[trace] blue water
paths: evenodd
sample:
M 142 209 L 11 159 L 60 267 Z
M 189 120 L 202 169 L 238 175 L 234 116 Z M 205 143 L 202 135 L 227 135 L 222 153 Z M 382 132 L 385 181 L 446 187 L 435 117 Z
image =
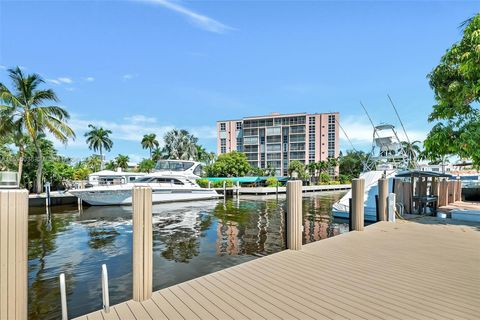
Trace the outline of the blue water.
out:
M 76 207 L 53 207 L 50 215 L 46 214 L 44 208 L 31 208 L 29 219 L 29 319 L 59 319 L 61 311 L 58 277 L 61 272 L 66 275 L 69 317 L 75 317 L 102 308 L 101 291 L 101 265 L 105 263 L 108 267 L 111 305 L 130 299 L 132 290 L 132 244 L 131 207 L 84 207 L 82 211 Z M 274 197 L 244 197 L 240 199 L 214 200 L 154 205 L 153 211 L 154 291 L 166 287 L 285 249 L 284 215 L 286 202 L 284 196 Z M 343 192 L 311 194 L 303 198 L 304 222 L 304 243 L 320 240 L 348 231 L 348 224 L 334 221 L 330 213 L 332 204 L 342 196 Z

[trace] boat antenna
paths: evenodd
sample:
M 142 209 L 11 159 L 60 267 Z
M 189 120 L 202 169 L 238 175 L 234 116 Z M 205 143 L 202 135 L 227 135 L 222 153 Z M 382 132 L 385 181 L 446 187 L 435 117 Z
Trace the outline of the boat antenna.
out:
M 387 94 L 387 96 L 397 116 L 402 127 L 404 133 L 406 137 L 408 143 L 410 144 L 410 140 L 407 134 L 406 130 L 402 121 L 397 110 L 397 109 L 394 104 L 389 94 Z
M 410 145 L 410 140 L 407 133 L 403 123 L 400 117 L 396 107 L 393 102 L 393 101 L 388 93 L 387 96 L 392 106 L 401 125 L 406 138 L 409 145 Z M 417 162 L 416 155 L 414 155 L 413 158 L 412 164 L 415 168 L 417 164 Z M 406 155 L 405 149 L 404 149 L 403 145 L 401 145 L 401 149 L 403 154 Z M 398 137 L 397 138 L 398 140 Z
M 375 128 L 375 126 L 368 112 L 362 102 L 360 100 L 360 103 L 368 118 L 373 128 L 374 130 Z

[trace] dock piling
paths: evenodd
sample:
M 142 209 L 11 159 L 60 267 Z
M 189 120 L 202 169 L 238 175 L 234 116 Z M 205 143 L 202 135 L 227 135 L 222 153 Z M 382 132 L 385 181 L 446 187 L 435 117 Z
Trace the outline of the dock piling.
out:
M 379 179 L 378 182 L 378 221 L 387 221 L 387 210 L 388 190 L 388 180 L 386 179 Z
M 302 182 L 297 180 L 298 181 L 288 181 L 287 184 L 287 249 L 296 250 L 301 250 L 302 246 L 302 233 L 303 229 L 302 224 Z
M 211 187 L 211 181 L 208 181 L 208 189 L 212 188 Z
M 238 180 L 236 183 L 236 188 L 237 186 L 236 191 L 236 196 L 238 199 L 240 192 L 240 184 Z
M 103 309 L 105 313 L 109 313 L 110 309 L 109 298 L 109 292 L 108 277 L 108 273 L 106 264 L 102 264 L 102 293 Z
M 351 206 L 352 213 L 351 224 L 352 222 L 352 229 L 355 231 L 364 231 L 364 197 L 365 179 L 352 179 L 352 208 Z
M 394 193 L 390 193 L 388 196 L 388 206 L 387 204 L 388 220 L 390 222 L 395 222 L 395 218 L 396 218 L 395 214 L 396 208 L 396 194 Z
M 225 200 L 227 195 L 226 192 L 227 194 L 226 189 L 226 182 L 224 179 L 223 184 L 223 192 L 224 198 Z
M 133 209 L 133 292 L 133 300 L 140 302 L 149 299 L 152 293 L 152 284 L 153 270 L 152 266 L 153 254 L 152 241 L 153 243 L 152 220 L 152 189 L 148 187 L 134 187 L 132 193 L 133 197 L 132 201 Z
M 11 189 L 9 190 L 0 190 L 0 319 L 19 320 L 27 319 L 27 312 L 28 300 L 27 296 L 28 284 L 27 278 L 28 266 L 27 262 L 28 244 L 28 190 Z
M 66 291 L 65 274 L 63 273 L 61 273 L 59 277 L 60 287 L 61 304 L 62 316 L 62 320 L 68 320 L 68 311 L 67 306 Z

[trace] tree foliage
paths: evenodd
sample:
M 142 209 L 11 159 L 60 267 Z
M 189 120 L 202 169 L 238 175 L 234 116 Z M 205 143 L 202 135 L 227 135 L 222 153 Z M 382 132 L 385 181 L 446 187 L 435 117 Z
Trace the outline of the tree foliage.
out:
M 8 69 L 7 71 L 13 85 L 13 90 L 11 90 L 4 84 L 0 82 L 0 135 L 10 134 L 13 138 L 15 143 L 19 148 L 20 155 L 18 168 L 21 175 L 25 143 L 30 140 L 36 149 L 37 157 L 36 179 L 35 182 L 37 194 L 41 192 L 43 188 L 42 177 L 43 179 L 43 157 L 42 150 L 39 144 L 40 136 L 47 132 L 63 143 L 67 143 L 68 139 L 76 137 L 73 131 L 67 124 L 70 117 L 68 112 L 64 109 L 50 103 L 60 102 L 53 89 L 41 89 L 40 87 L 45 81 L 37 74 L 24 74 L 20 68 L 16 67 L 15 69 Z
M 308 179 L 309 175 L 306 169 L 306 166 L 301 162 L 297 160 L 294 160 L 289 163 L 288 170 L 288 172 L 289 176 L 295 179 L 304 180 Z
M 364 169 L 364 164 L 367 164 L 368 160 L 368 156 L 365 152 L 361 151 L 348 150 L 345 155 L 339 156 L 339 171 L 341 176 L 343 180 L 350 180 L 354 178 L 358 178 L 360 174 Z
M 470 158 L 476 165 L 480 164 L 480 116 L 478 106 L 480 95 L 480 13 L 469 20 L 465 27 L 462 39 L 451 47 L 441 59 L 440 63 L 428 76 L 431 87 L 434 91 L 436 103 L 429 117 L 429 121 L 436 122 L 424 143 L 425 149 L 425 156 L 429 159 L 434 159 L 447 155 L 456 155 L 462 158 Z
M 217 160 L 213 164 L 205 166 L 205 171 L 207 176 L 212 177 L 238 177 L 245 176 L 251 172 L 252 168 L 247 159 L 245 154 L 236 151 L 232 151 L 232 152 L 219 155 Z
M 152 133 L 150 134 L 148 134 L 144 135 L 142 140 L 141 143 L 143 149 L 149 149 L 150 157 L 151 159 L 152 157 L 152 150 L 159 147 L 159 143 L 157 139 L 156 138 L 156 134 Z
M 138 166 L 137 170 L 140 172 L 150 173 L 155 167 L 155 161 L 154 161 L 150 159 L 143 159 L 139 164 L 138 162 Z

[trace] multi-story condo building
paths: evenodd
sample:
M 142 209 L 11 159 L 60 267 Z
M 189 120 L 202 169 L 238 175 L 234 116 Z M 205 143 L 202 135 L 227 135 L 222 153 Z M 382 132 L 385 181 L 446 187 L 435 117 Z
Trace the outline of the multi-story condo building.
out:
M 272 113 L 266 116 L 246 117 L 239 120 L 233 120 L 217 121 L 217 148 L 218 154 L 227 153 L 235 150 L 245 153 L 249 162 L 252 166 L 264 168 L 274 167 L 277 175 L 287 175 L 289 162 L 294 159 L 306 164 L 326 160 L 330 157 L 339 157 L 339 112 L 334 113 L 310 114 L 303 113 L 287 114 Z

